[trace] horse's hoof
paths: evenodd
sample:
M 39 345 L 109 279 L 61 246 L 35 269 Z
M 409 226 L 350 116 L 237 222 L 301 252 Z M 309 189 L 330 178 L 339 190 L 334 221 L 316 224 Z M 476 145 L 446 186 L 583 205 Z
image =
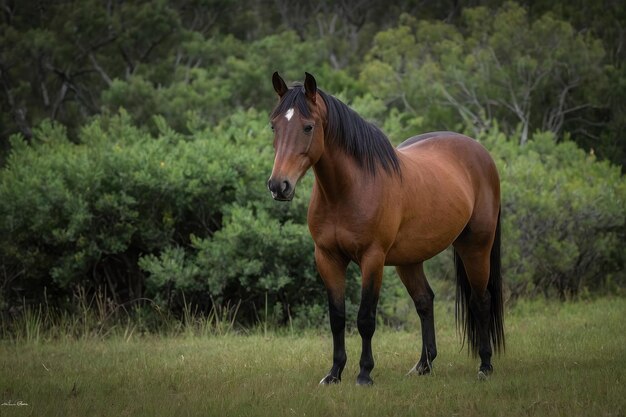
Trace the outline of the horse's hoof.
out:
M 369 386 L 373 385 L 373 380 L 368 376 L 358 376 L 357 378 L 356 385 L 363 386 Z
M 320 382 L 319 385 L 324 385 L 337 384 L 341 382 L 340 378 L 333 376 L 330 374 L 329 374 L 323 378 Z
M 490 365 L 481 365 L 479 369 L 478 375 L 478 379 L 479 381 L 483 381 L 487 380 L 489 376 L 493 371 L 493 367 Z
M 431 374 L 431 368 L 432 370 L 431 364 L 427 362 L 428 363 L 423 363 L 418 366 L 416 371 L 418 375 L 427 375 Z
M 418 362 L 406 375 L 409 376 L 414 373 L 421 376 L 422 375 L 427 375 L 431 374 L 431 365 L 427 363 L 422 363 Z

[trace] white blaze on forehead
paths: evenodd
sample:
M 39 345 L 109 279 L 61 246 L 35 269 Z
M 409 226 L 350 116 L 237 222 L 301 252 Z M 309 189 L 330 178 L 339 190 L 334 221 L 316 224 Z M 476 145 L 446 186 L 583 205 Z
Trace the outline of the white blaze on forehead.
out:
M 285 118 L 289 121 L 293 116 L 294 112 L 294 108 L 289 108 L 285 114 Z

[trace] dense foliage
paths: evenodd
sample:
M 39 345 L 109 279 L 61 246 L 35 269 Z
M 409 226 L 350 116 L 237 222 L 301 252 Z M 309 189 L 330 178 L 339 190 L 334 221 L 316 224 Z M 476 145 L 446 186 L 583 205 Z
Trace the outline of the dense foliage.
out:
M 267 307 L 278 321 L 294 320 L 303 324 L 324 322 L 325 294 L 314 267 L 311 240 L 305 221 L 312 176 L 306 176 L 291 204 L 274 203 L 264 187 L 273 159 L 267 116 L 276 100 L 269 78 L 274 69 L 297 81 L 305 70 L 315 74 L 322 89 L 341 98 L 367 118 L 378 124 L 396 144 L 409 136 L 431 130 L 461 130 L 477 138 L 492 152 L 501 172 L 503 195 L 503 269 L 511 296 L 543 294 L 564 297 L 588 291 L 621 291 L 625 282 L 626 181 L 622 175 L 625 153 L 624 5 L 606 1 L 613 14 L 585 3 L 582 8 L 551 2 L 528 7 L 515 3 L 485 2 L 485 6 L 449 8 L 438 3 L 393 1 L 382 7 L 367 1 L 351 7 L 343 2 L 253 2 L 203 1 L 75 2 L 58 0 L 44 4 L 35 1 L 5 2 L 0 33 L 0 119 L 3 144 L 0 186 L 0 307 L 4 312 L 24 303 L 49 299 L 68 305 L 76 288 L 103 289 L 120 304 L 146 299 L 175 312 L 191 302 L 201 308 L 239 304 L 239 319 L 254 323 Z M 391 321 L 396 297 L 404 296 L 398 280 L 388 272 L 381 310 Z M 431 261 L 427 271 L 432 278 L 451 279 L 451 257 L 446 253 Z M 349 270 L 349 309 L 358 301 L 358 277 L 355 269 Z

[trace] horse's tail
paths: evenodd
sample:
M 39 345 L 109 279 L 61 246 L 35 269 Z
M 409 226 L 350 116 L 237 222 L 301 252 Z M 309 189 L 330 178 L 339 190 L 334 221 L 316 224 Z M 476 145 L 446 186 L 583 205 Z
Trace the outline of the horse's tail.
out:
M 487 288 L 491 297 L 490 319 L 489 326 L 489 335 L 494 351 L 498 353 L 505 350 L 503 294 L 501 270 L 501 257 L 500 250 L 501 244 L 500 211 L 499 211 L 494 240 L 490 255 L 490 274 Z M 475 357 L 479 350 L 478 321 L 470 307 L 471 288 L 465 268 L 459 255 L 455 249 L 454 254 L 457 285 L 455 313 L 457 328 L 461 327 L 462 343 L 467 339 L 469 351 Z

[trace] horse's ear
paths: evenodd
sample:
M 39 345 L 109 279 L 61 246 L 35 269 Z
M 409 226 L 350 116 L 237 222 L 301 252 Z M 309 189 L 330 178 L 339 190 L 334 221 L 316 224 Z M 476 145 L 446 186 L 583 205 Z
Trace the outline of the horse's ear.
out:
M 316 99 L 317 89 L 316 81 L 313 75 L 312 75 L 307 72 L 305 72 L 305 83 L 304 81 L 305 92 L 308 99 L 315 103 Z
M 285 94 L 287 93 L 288 89 L 287 85 L 278 73 L 279 72 L 274 72 L 272 78 L 272 80 L 273 86 L 277 94 L 281 97 Z

